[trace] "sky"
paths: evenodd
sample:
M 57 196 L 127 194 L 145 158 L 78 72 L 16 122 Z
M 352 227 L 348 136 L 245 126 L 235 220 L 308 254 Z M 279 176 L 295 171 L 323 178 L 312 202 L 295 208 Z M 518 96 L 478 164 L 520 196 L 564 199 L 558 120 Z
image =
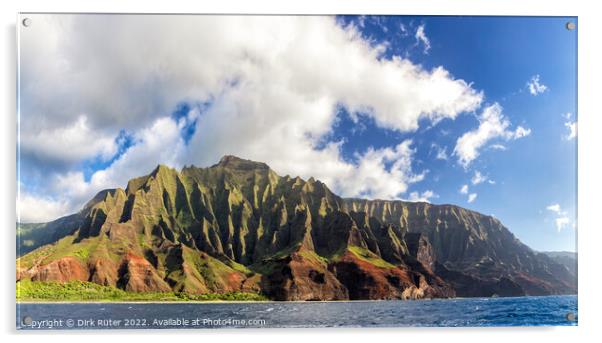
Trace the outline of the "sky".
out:
M 19 27 L 18 180 L 17 218 L 21 222 L 46 222 L 77 211 L 100 190 L 126 186 L 128 179 L 147 174 L 159 163 L 179 169 L 186 165 L 209 167 L 228 154 L 267 163 L 280 175 L 316 177 L 341 196 L 430 202 L 434 204 L 454 204 L 498 218 L 523 242 L 539 251 L 576 250 L 576 146 L 577 142 L 576 65 L 577 30 L 566 30 L 566 23 L 576 18 L 546 17 L 296 16 L 175 16 L 34 14 L 28 27 Z

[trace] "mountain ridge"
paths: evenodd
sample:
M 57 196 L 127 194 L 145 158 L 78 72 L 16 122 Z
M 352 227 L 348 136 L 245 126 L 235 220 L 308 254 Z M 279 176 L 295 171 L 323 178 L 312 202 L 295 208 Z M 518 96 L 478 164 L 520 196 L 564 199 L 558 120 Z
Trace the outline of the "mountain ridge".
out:
M 186 166 L 179 171 L 160 164 L 148 175 L 131 179 L 126 187 L 100 191 L 71 221 L 70 226 L 60 225 L 62 237 L 54 236 L 55 242 L 25 254 L 18 259 L 18 278 L 42 281 L 89 281 L 133 291 L 163 291 L 172 290 L 193 293 L 240 291 L 261 292 L 276 300 L 400 299 L 431 297 L 576 293 L 576 280 L 566 267 L 538 254 L 522 243 L 495 218 L 452 205 L 438 205 L 391 200 L 346 199 L 338 196 L 319 180 L 277 175 L 267 164 L 228 155 L 209 168 Z

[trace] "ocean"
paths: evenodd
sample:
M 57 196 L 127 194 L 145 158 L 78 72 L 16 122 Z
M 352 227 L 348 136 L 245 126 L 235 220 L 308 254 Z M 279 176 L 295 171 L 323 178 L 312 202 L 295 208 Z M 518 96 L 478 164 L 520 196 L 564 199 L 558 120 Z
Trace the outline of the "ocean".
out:
M 463 298 L 405 301 L 357 301 L 335 302 L 273 302 L 165 303 L 17 303 L 17 328 L 28 330 L 66 329 L 70 330 L 111 329 L 238 328 L 327 327 L 403 327 L 426 326 L 463 327 L 482 326 L 573 326 L 578 324 L 577 307 L 577 295 L 557 296 L 492 298 Z

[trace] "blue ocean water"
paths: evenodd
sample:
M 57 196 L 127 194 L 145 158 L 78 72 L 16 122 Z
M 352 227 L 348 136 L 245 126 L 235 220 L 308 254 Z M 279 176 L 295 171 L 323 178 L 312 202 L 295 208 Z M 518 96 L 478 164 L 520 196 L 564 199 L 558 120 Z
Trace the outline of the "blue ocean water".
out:
M 45 329 L 85 329 L 204 328 L 232 327 L 370 327 L 437 326 L 566 326 L 577 325 L 577 295 L 560 296 L 494 298 L 465 298 L 409 301 L 360 301 L 338 302 L 276 302 L 254 303 L 37 303 L 17 303 L 17 328 L 22 329 L 36 330 Z

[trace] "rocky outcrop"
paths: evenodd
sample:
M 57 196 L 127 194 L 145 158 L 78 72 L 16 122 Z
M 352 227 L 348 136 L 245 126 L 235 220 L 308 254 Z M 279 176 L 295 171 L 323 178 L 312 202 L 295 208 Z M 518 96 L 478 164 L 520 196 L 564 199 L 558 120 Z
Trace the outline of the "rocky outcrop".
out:
M 90 262 L 89 267 L 90 272 L 90 276 L 89 280 L 95 283 L 106 286 L 116 286 L 118 278 L 118 273 L 117 267 L 113 261 L 106 259 L 100 258 Z
M 496 218 L 451 205 L 438 205 L 416 202 L 350 199 L 344 199 L 344 208 L 349 211 L 362 211 L 380 220 L 383 224 L 397 226 L 405 235 L 406 244 L 412 240 L 411 234 L 418 233 L 423 235 L 431 244 L 436 261 L 448 270 L 479 280 L 489 285 L 498 283 L 502 277 L 512 282 L 503 284 L 510 287 L 507 292 L 516 295 L 573 294 L 577 293 L 576 274 L 544 255 L 537 253 L 521 242 Z M 475 288 L 463 288 L 457 292 L 463 296 L 479 296 L 482 292 Z M 437 268 L 438 274 L 443 268 Z M 452 281 L 443 276 L 446 281 Z
M 242 291 L 261 292 L 276 300 L 405 299 L 443 297 L 575 293 L 577 280 L 570 269 L 541 254 L 536 253 L 522 243 L 495 218 L 452 205 L 340 198 L 318 180 L 278 175 L 265 164 L 227 156 L 210 168 L 185 167 L 180 172 L 161 165 L 149 174 L 129 181 L 127 187 L 99 192 L 78 214 L 53 221 L 51 242 L 17 258 L 18 279 L 65 281 L 84 280 L 136 292 L 171 291 L 200 294 Z
M 88 270 L 74 257 L 67 256 L 35 268 L 35 270 L 30 270 L 31 278 L 34 281 L 54 281 L 58 282 L 77 281 L 84 281 L 88 280 Z
M 407 233 L 405 236 L 405 240 L 408 247 L 409 254 L 413 257 L 419 262 L 426 268 L 432 271 L 434 267 L 436 259 L 433 249 L 426 236 L 420 233 Z
M 268 262 L 263 268 L 268 268 L 261 280 L 261 288 L 266 295 L 275 300 L 342 300 L 349 299 L 349 295 L 347 289 L 325 265 L 316 259 L 305 257 L 299 253 L 293 253 L 288 256 Z
M 167 283 L 158 275 L 156 271 L 147 260 L 142 257 L 131 254 L 127 254 L 119 271 L 119 277 L 118 286 L 128 291 L 137 292 L 164 291 L 170 291 L 171 289 Z
M 418 273 L 414 273 L 402 267 L 379 267 L 369 262 L 360 259 L 352 253 L 348 252 L 340 260 L 332 264 L 331 268 L 343 285 L 348 289 L 349 295 L 349 299 L 358 300 L 399 299 L 416 299 L 428 297 L 440 297 L 453 296 L 453 290 L 448 295 L 431 290 L 423 275 Z
M 450 270 L 438 263 L 436 267 L 437 274 L 451 284 L 455 291 L 457 296 L 464 297 L 482 297 L 505 296 L 521 296 L 525 295 L 525 290 L 516 282 L 504 276 L 497 278 L 489 279 L 485 279 L 467 274 L 457 271 Z

